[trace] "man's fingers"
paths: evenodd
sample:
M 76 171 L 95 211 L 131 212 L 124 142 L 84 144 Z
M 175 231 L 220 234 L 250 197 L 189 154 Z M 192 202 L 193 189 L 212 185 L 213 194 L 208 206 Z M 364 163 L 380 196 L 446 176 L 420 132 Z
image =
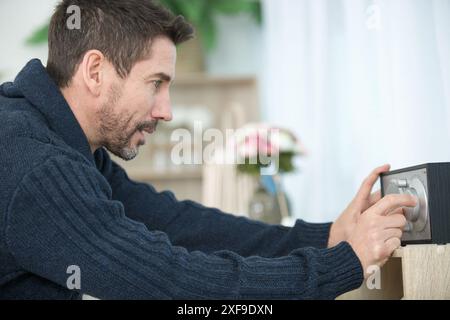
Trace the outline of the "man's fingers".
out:
M 371 206 L 378 202 L 381 198 L 382 197 L 381 195 L 381 191 L 379 190 L 375 192 L 370 195 L 369 204 L 369 206 Z
M 401 240 L 399 238 L 395 237 L 388 239 L 385 243 L 387 251 L 391 254 L 398 248 L 399 248 L 401 244 Z
M 401 229 L 397 228 L 388 228 L 390 229 L 385 229 L 381 234 L 382 240 L 383 238 L 385 242 L 386 241 L 392 238 L 401 238 L 403 233 Z
M 388 216 L 397 214 L 401 214 L 404 215 L 405 213 L 404 214 L 404 210 L 401 206 L 401 208 L 396 208 L 396 209 L 392 211 L 387 214 Z
M 373 206 L 371 208 L 378 214 L 382 215 L 386 215 L 391 212 L 398 208 L 403 207 L 415 207 L 417 204 L 417 199 L 411 195 L 405 194 L 389 194 L 383 198 Z
M 388 228 L 398 228 L 403 229 L 407 222 L 407 221 L 404 215 L 402 214 L 395 214 L 387 216 L 382 220 L 383 226 L 383 227 Z
M 373 170 L 371 173 L 363 182 L 358 193 L 358 196 L 367 199 L 369 198 L 371 191 L 378 178 L 381 173 L 389 171 L 391 165 L 387 164 L 382 166 L 381 166 Z

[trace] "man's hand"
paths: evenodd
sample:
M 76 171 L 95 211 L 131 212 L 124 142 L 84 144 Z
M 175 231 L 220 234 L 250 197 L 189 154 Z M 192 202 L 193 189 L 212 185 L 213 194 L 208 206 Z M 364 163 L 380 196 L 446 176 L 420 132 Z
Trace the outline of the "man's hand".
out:
M 401 242 L 402 231 L 406 223 L 406 219 L 403 213 L 402 206 L 413 207 L 417 204 L 417 199 L 410 195 L 391 194 L 386 196 L 362 214 L 355 228 L 348 241 L 358 257 L 361 263 L 364 273 L 365 278 L 369 275 L 368 268 L 373 265 L 381 267 L 387 260 L 391 256 L 392 252 L 400 246 Z
M 356 196 L 336 221 L 332 224 L 328 242 L 328 247 L 332 247 L 343 241 L 347 241 L 355 228 L 362 213 L 381 199 L 381 193 L 380 191 L 370 194 L 380 174 L 389 171 L 391 165 L 383 165 L 383 166 L 376 168 L 363 182 Z

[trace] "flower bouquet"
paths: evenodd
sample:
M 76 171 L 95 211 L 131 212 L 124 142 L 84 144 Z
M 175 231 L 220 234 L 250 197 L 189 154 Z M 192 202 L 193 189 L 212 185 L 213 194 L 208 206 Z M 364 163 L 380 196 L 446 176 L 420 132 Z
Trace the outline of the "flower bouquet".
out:
M 305 148 L 300 141 L 292 132 L 287 129 L 273 126 L 263 123 L 251 123 L 239 129 L 235 136 L 235 144 L 238 162 L 237 167 L 238 171 L 244 173 L 256 176 L 259 180 L 259 186 L 251 203 L 249 209 L 249 214 L 252 218 L 256 218 L 271 223 L 284 223 L 291 220 L 288 200 L 283 190 L 280 175 L 295 171 L 294 160 L 295 156 L 301 156 L 306 154 Z

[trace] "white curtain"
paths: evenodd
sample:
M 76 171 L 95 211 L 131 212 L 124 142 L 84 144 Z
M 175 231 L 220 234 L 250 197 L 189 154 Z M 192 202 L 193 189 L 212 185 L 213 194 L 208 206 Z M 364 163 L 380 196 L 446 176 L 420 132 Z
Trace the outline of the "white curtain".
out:
M 285 177 L 285 185 L 292 203 L 295 216 L 310 221 L 329 221 L 338 216 L 355 194 L 362 180 L 374 167 L 386 163 L 398 168 L 429 162 L 450 161 L 450 0 L 264 0 L 265 33 L 265 70 L 262 83 L 265 119 L 293 130 L 302 140 L 309 152 L 308 156 L 298 160 L 299 172 Z

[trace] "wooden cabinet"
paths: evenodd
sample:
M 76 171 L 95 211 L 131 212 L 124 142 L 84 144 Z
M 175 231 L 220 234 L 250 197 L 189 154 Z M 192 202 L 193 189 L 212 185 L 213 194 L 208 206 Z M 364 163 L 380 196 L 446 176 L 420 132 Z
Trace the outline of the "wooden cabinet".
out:
M 380 286 L 376 287 L 373 282 L 374 278 L 368 280 L 370 285 L 365 281 L 361 288 L 347 293 L 339 297 L 338 300 L 360 299 L 450 299 L 450 244 L 445 245 L 410 245 L 397 249 L 389 260 L 380 271 Z

